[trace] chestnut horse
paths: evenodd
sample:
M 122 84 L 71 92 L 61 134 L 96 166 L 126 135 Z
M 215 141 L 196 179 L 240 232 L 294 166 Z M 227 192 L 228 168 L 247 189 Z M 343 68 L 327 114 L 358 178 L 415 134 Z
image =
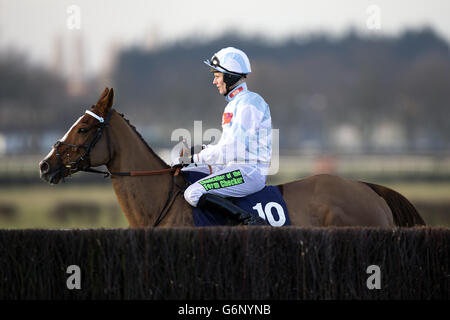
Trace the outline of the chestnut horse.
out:
M 97 103 L 76 121 L 62 139 L 57 142 L 47 156 L 39 165 L 42 179 L 52 184 L 57 184 L 61 179 L 78 171 L 102 172 L 91 168 L 105 164 L 111 176 L 112 184 L 120 206 L 131 227 L 164 226 L 193 226 L 192 207 L 184 200 L 182 188 L 187 184 L 182 175 L 177 175 L 148 145 L 132 125 L 120 114 L 112 108 L 114 92 L 106 88 Z M 386 227 L 424 225 L 424 222 L 412 204 L 400 194 L 386 187 L 343 178 L 333 175 L 321 174 L 277 186 L 282 191 L 289 213 L 292 226 L 373 226 Z M 149 176 L 139 176 L 146 171 Z

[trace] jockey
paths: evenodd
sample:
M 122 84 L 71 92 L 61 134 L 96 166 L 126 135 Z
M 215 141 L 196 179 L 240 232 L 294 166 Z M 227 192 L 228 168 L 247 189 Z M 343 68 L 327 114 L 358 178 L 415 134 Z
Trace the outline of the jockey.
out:
M 222 119 L 222 134 L 218 144 L 203 146 L 201 151 L 188 157 L 179 157 L 176 164 L 187 165 L 194 162 L 194 167 L 187 167 L 182 170 L 193 170 L 204 171 L 205 168 L 209 168 L 208 176 L 190 185 L 184 192 L 184 197 L 189 204 L 195 207 L 209 209 L 230 216 L 239 223 L 248 225 L 267 224 L 265 220 L 256 215 L 250 215 L 225 197 L 243 197 L 261 190 L 265 187 L 271 156 L 271 119 L 269 107 L 260 95 L 248 90 L 245 79 L 251 71 L 249 59 L 243 51 L 232 47 L 228 47 L 219 51 L 210 59 L 204 61 L 211 69 L 214 74 L 213 83 L 228 102 L 225 108 Z

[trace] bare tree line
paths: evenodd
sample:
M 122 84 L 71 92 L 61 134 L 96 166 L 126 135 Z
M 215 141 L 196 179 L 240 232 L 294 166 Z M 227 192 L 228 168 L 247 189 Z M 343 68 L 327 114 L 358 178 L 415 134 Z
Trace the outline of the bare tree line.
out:
M 153 127 L 157 135 L 149 135 L 152 143 L 161 146 L 169 146 L 170 132 L 179 127 L 191 128 L 195 120 L 204 120 L 204 128 L 219 127 L 221 113 L 226 103 L 212 84 L 212 76 L 202 61 L 224 46 L 235 46 L 246 51 L 252 62 L 253 71 L 248 80 L 249 89 L 260 93 L 271 106 L 273 126 L 280 129 L 280 143 L 282 148 L 301 148 L 311 141 L 324 150 L 339 149 L 334 142 L 338 127 L 348 126 L 359 134 L 363 151 L 370 151 L 375 147 L 372 138 L 376 129 L 385 124 L 392 124 L 400 130 L 399 151 L 433 151 L 448 149 L 450 142 L 450 126 L 446 117 L 450 92 L 450 64 L 448 43 L 430 29 L 407 31 L 396 37 L 362 37 L 352 31 L 340 39 L 332 39 L 322 34 L 303 39 L 294 38 L 276 46 L 254 38 L 239 38 L 229 35 L 206 43 L 195 40 L 187 40 L 156 51 L 149 51 L 139 48 L 130 48 L 122 50 L 112 71 L 112 83 L 103 83 L 97 79 L 84 96 L 75 97 L 67 95 L 64 80 L 45 70 L 26 65 L 23 57 L 2 56 L 0 60 L 0 132 L 27 130 L 41 132 L 48 128 L 65 130 L 84 107 L 94 103 L 100 87 L 113 86 L 117 93 L 115 107 L 123 113 L 139 128 Z

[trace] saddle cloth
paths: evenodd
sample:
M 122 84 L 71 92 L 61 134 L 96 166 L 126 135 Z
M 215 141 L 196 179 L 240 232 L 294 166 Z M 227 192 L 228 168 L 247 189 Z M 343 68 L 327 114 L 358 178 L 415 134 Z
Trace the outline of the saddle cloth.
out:
M 230 197 L 228 199 L 250 214 L 258 215 L 265 220 L 272 226 L 277 227 L 290 225 L 290 222 L 287 207 L 280 191 L 277 186 L 265 186 L 262 190 L 244 197 Z M 195 226 L 220 226 L 235 225 L 237 222 L 232 221 L 227 217 L 219 213 L 211 212 L 208 210 L 204 210 L 194 207 L 192 208 L 194 222 Z M 205 173 L 192 171 L 181 171 L 186 180 L 191 184 L 207 176 Z

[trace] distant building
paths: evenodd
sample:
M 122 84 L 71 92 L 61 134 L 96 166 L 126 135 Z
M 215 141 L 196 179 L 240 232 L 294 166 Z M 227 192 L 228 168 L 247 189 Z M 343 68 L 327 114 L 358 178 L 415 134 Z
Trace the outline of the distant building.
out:
M 341 151 L 348 152 L 360 152 L 363 144 L 362 135 L 360 131 L 357 126 L 349 124 L 344 124 L 339 126 L 338 126 L 332 130 L 332 135 L 331 139 L 333 144 L 336 149 Z
M 77 32 L 74 37 L 70 46 L 73 49 L 72 52 L 71 62 L 69 67 L 68 88 L 68 94 L 75 96 L 80 96 L 86 93 L 85 79 L 85 73 L 84 75 L 85 68 L 84 49 L 83 40 L 81 32 Z
M 86 86 L 85 61 L 85 55 L 84 40 L 81 32 L 79 31 L 75 33 L 70 33 L 66 38 L 59 35 L 54 38 L 53 51 L 53 59 L 50 68 L 54 74 L 67 79 L 67 90 L 70 95 L 75 96 L 79 96 L 85 94 L 87 90 Z
M 2 134 L 0 132 L 0 156 L 5 154 L 6 152 L 6 137 Z
M 407 142 L 403 128 L 400 124 L 388 121 L 384 121 L 377 125 L 374 129 L 371 135 L 371 143 L 375 151 L 404 151 Z

